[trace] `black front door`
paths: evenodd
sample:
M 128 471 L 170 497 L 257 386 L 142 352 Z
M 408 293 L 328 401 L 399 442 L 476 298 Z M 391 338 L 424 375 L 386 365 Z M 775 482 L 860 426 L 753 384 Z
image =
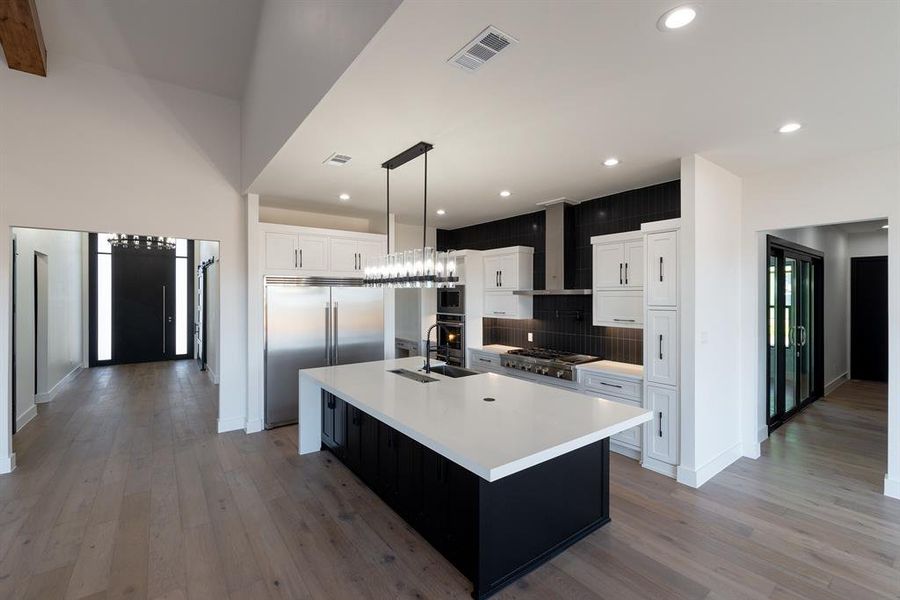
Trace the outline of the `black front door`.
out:
M 885 255 L 880 257 L 851 258 L 851 378 L 856 379 L 887 382 L 888 378 L 888 259 Z
M 175 354 L 175 326 L 174 322 L 176 295 L 174 250 L 149 250 L 141 248 L 123 248 L 113 247 L 112 252 L 112 333 L 113 362 L 121 363 L 156 361 L 173 358 Z

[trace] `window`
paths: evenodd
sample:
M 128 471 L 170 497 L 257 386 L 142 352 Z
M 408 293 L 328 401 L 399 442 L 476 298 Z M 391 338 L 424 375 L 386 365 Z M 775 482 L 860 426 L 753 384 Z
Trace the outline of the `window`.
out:
M 99 233 L 97 237 L 96 267 L 97 271 L 97 361 L 108 361 L 112 359 L 112 267 L 111 246 L 108 240 L 116 235 L 112 233 Z
M 187 305 L 189 292 L 188 287 L 189 280 L 188 249 L 188 241 L 184 239 L 175 239 L 176 269 L 175 273 L 176 281 L 176 301 L 175 330 L 176 355 L 185 355 L 188 351 L 189 328 L 188 309 Z

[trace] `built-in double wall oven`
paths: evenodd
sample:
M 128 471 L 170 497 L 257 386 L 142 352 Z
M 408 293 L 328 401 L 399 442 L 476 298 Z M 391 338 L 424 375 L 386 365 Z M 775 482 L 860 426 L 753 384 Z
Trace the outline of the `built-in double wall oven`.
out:
M 438 359 L 455 366 L 465 366 L 465 293 L 463 285 L 451 288 L 438 288 L 437 293 L 437 350 L 436 355 Z

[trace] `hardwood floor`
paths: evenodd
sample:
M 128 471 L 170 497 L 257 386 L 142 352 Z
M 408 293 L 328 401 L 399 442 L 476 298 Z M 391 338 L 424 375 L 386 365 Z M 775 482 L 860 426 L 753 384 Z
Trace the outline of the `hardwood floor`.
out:
M 247 436 L 240 432 L 215 435 L 215 387 L 189 362 L 99 368 L 85 371 L 14 438 L 19 469 L 0 479 L 0 598 L 147 598 L 151 599 L 370 598 L 468 598 L 470 584 L 341 465 L 324 453 L 298 457 L 294 426 Z M 590 598 L 707 598 L 848 599 L 900 597 L 900 502 L 880 495 L 886 460 L 886 386 L 851 381 L 774 433 L 757 461 L 742 459 L 699 490 L 689 489 L 615 454 L 611 459 L 612 522 L 496 596 L 503 599 Z

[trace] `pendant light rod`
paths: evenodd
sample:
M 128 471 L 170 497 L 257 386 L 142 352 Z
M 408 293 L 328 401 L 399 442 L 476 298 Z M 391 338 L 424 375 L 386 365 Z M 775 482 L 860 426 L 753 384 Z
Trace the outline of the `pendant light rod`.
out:
M 428 168 L 428 151 L 426 150 L 424 154 L 424 174 L 423 197 L 423 222 L 422 245 L 423 251 L 427 246 L 427 200 Z
M 386 169 L 386 253 L 389 254 L 391 250 L 390 245 L 390 169 Z

